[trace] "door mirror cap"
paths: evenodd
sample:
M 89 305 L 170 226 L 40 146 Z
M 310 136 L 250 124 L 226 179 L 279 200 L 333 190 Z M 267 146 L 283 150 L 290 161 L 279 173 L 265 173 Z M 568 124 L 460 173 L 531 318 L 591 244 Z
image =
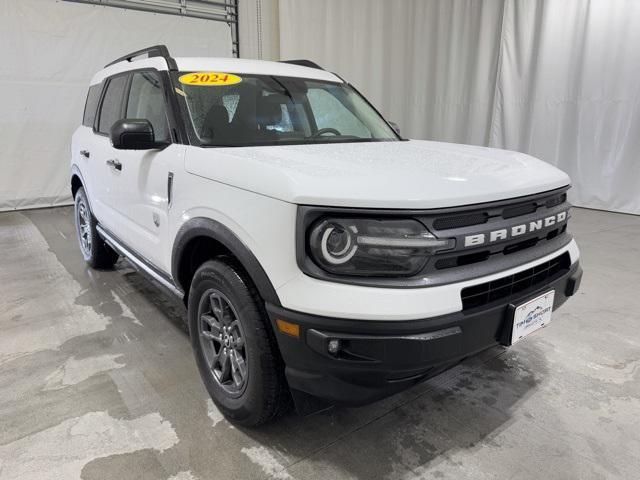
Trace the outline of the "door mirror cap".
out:
M 398 136 L 402 136 L 401 135 L 400 129 L 397 123 L 390 121 L 388 121 L 388 123 L 392 128 Z
M 114 123 L 110 132 L 110 138 L 114 148 L 124 150 L 144 150 L 160 148 L 167 146 L 163 143 L 156 142 L 152 124 L 147 119 L 121 119 Z

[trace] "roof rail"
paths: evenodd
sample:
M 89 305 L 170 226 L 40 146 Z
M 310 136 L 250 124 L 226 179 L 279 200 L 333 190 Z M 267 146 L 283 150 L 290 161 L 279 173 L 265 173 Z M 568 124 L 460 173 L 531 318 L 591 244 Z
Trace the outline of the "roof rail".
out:
M 301 59 L 297 60 L 281 60 L 280 63 L 286 63 L 301 66 L 307 67 L 324 70 L 323 68 L 314 62 L 304 59 Z
M 135 58 L 146 54 L 148 58 L 155 57 L 161 57 L 166 60 L 169 70 L 173 70 L 177 71 L 177 65 L 174 59 L 170 55 L 168 49 L 165 45 L 157 45 L 146 48 L 130 53 L 111 62 L 104 66 L 105 68 L 120 62 L 125 61 L 131 62 Z

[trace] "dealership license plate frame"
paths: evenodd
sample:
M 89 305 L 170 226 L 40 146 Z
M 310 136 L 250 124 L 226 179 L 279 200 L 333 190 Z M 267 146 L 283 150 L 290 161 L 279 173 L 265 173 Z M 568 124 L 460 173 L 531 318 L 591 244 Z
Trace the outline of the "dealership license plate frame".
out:
M 537 296 L 517 305 L 510 305 L 509 311 L 510 327 L 503 343 L 507 345 L 512 345 L 551 323 L 555 294 L 555 290 L 549 290 Z M 535 310 L 539 310 L 540 316 L 527 324 L 525 321 L 529 314 L 535 315 Z

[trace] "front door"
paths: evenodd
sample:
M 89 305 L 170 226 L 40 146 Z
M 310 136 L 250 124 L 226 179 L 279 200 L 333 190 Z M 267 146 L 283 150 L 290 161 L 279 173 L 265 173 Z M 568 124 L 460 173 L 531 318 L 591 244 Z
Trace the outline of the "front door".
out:
M 117 159 L 121 165 L 121 185 L 116 203 L 123 227 L 119 235 L 122 241 L 145 259 L 162 270 L 169 271 L 167 248 L 170 175 L 182 164 L 185 146 L 173 142 L 167 111 L 167 101 L 160 72 L 151 70 L 133 72 L 128 97 L 125 108 L 125 118 L 149 120 L 153 127 L 156 141 L 170 143 L 165 149 L 139 150 L 117 150 Z

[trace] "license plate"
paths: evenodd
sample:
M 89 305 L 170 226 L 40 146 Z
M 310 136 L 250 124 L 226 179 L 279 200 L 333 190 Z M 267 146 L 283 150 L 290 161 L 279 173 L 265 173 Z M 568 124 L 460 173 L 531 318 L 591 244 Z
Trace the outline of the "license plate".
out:
M 551 290 L 523 304 L 516 307 L 514 311 L 511 345 L 530 334 L 548 324 L 551 320 L 555 291 Z

